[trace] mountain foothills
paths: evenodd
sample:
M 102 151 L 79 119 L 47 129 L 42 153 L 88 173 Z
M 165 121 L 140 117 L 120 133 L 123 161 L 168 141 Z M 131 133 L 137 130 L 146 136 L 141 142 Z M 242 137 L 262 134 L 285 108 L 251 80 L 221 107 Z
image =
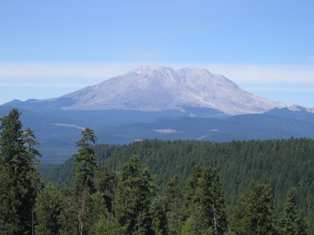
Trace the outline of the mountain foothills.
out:
M 305 137 L 314 138 L 314 109 L 305 108 L 297 106 L 288 107 L 284 104 L 260 97 L 245 91 L 224 76 L 214 74 L 204 69 L 197 69 L 185 68 L 177 70 L 166 67 L 141 66 L 131 71 L 103 82 L 60 97 L 43 100 L 12 101 L 0 107 L 0 115 L 6 115 L 11 108 L 17 108 L 24 114 L 20 117 L 25 125 L 32 127 L 41 141 L 40 151 L 43 153 L 43 162 L 56 163 L 63 162 L 76 151 L 74 143 L 81 130 L 86 127 L 93 128 L 99 138 L 98 143 L 125 144 L 144 139 L 188 139 L 218 141 L 218 142 L 236 140 Z

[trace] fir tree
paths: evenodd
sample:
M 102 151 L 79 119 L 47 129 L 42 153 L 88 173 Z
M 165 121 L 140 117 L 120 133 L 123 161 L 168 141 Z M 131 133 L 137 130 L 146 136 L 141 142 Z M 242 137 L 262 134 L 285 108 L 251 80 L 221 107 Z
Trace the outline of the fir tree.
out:
M 69 182 L 67 181 L 66 181 L 62 188 L 61 192 L 62 194 L 62 200 L 61 204 L 62 208 L 61 213 L 59 219 L 60 225 L 61 223 L 60 235 L 79 234 L 78 227 L 77 216 L 77 206 L 76 197 L 74 196 L 74 192 L 73 188 L 69 186 Z
M 195 206 L 200 210 L 203 215 L 202 219 L 205 224 L 206 228 L 210 228 L 215 235 L 222 234 L 227 230 L 226 206 L 224 201 L 223 194 L 219 180 L 219 177 L 217 171 L 211 167 L 209 167 L 204 169 L 201 178 L 200 178 L 198 187 L 196 191 L 196 194 L 199 199 L 199 203 Z
M 113 234 L 114 228 L 113 218 L 112 218 L 107 209 L 105 199 L 104 199 L 102 194 L 98 191 L 92 195 L 91 198 L 91 204 L 88 213 L 87 226 L 89 227 L 88 230 L 88 234 L 96 235 L 100 235 Z
M 82 137 L 76 144 L 79 148 L 78 153 L 74 155 L 76 163 L 75 184 L 76 188 L 80 191 L 87 188 L 90 193 L 96 192 L 95 191 L 94 179 L 97 167 L 95 157 L 94 151 L 91 144 L 92 143 L 94 144 L 97 139 L 92 129 L 87 128 L 81 132 Z
M 74 200 L 74 211 L 76 211 L 77 224 L 78 228 L 78 233 L 81 235 L 88 233 L 88 218 L 90 207 L 91 200 L 91 195 L 96 192 L 94 180 L 97 168 L 94 151 L 91 144 L 92 143 L 94 144 L 97 139 L 92 129 L 86 128 L 81 133 L 82 137 L 76 144 L 79 148 L 78 153 L 74 155 L 76 163 L 76 168 L 74 176 L 74 193 L 72 196 Z
M 97 191 L 101 193 L 102 194 L 106 204 L 106 206 L 111 214 L 112 214 L 114 209 L 113 207 L 114 195 L 114 191 L 116 190 L 117 184 L 117 174 L 113 172 L 109 169 L 107 165 L 103 165 L 97 170 L 96 179 L 96 183 L 95 183 Z
M 234 210 L 233 214 L 231 218 L 231 222 L 230 226 L 231 234 L 244 235 L 258 234 L 259 235 L 273 235 L 278 234 L 275 224 L 276 224 L 273 205 L 272 198 L 269 192 L 269 186 L 264 184 L 259 184 L 255 182 L 251 182 L 249 188 L 243 196 L 239 198 L 238 202 Z
M 223 197 L 223 195 L 217 171 L 210 167 L 204 168 L 198 166 L 192 170 L 188 182 L 188 187 L 187 189 L 188 195 L 185 203 L 189 205 L 189 210 L 190 214 L 183 229 L 184 233 L 203 234 L 223 234 L 227 230 L 226 207 Z
M 281 227 L 284 235 L 304 235 L 308 234 L 305 221 L 301 218 L 300 211 L 297 204 L 297 193 L 295 188 L 293 188 L 288 191 L 286 200 L 284 204 L 283 216 L 281 222 Z
M 40 191 L 36 199 L 36 204 L 35 208 L 36 216 L 37 223 L 35 231 L 37 235 L 51 235 L 58 234 L 61 227 L 61 225 L 59 221 L 59 217 L 61 213 L 62 207 L 61 208 L 62 200 L 62 196 L 60 191 L 51 184 L 50 183 L 41 191 Z
M 0 133 L 0 202 L 0 231 L 4 234 L 31 234 L 33 230 L 33 210 L 36 196 L 41 186 L 40 174 L 38 169 L 39 165 L 38 157 L 40 156 L 39 152 L 33 147 L 39 144 L 35 140 L 33 132 L 29 129 L 25 131 L 22 130 L 22 124 L 20 120 L 20 114 L 17 109 L 12 109 L 8 115 L 1 118 Z
M 154 197 L 150 205 L 149 212 L 150 217 L 151 215 L 152 223 L 151 227 L 152 233 L 150 233 L 156 235 L 169 234 L 167 231 L 167 223 L 166 214 L 162 200 L 159 196 L 155 197 Z
M 116 194 L 116 215 L 119 222 L 122 227 L 125 234 L 149 234 L 152 230 L 151 226 L 152 224 L 152 219 L 149 213 L 149 208 L 156 191 L 156 187 L 150 174 L 147 167 L 141 164 L 138 157 L 132 157 L 124 166 L 122 170 Z
M 183 198 L 181 190 L 181 185 L 180 185 L 178 176 L 174 176 L 168 183 L 166 190 L 166 194 L 164 198 L 165 206 L 166 209 L 168 234 L 175 235 L 180 234 L 182 221 L 182 208 Z
M 196 191 L 198 187 L 199 183 L 199 179 L 200 179 L 204 169 L 199 165 L 197 165 L 191 169 L 186 185 L 184 195 L 184 218 L 185 220 L 195 212 L 196 208 L 193 206 L 191 205 L 195 205 L 198 201 L 198 199 L 196 195 Z

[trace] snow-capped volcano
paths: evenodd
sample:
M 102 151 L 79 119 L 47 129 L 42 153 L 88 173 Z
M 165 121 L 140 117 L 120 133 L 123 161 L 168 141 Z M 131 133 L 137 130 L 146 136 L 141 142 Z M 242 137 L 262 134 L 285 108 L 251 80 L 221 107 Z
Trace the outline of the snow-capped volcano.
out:
M 72 110 L 102 110 L 113 109 L 130 110 L 153 111 L 160 111 L 174 109 L 181 109 L 185 106 L 199 107 L 216 109 L 229 114 L 261 113 L 276 107 L 281 107 L 286 106 L 281 103 L 272 101 L 262 97 L 257 96 L 243 90 L 230 80 L 221 75 L 214 74 L 204 69 L 199 69 L 185 68 L 178 70 L 166 67 L 161 67 L 141 66 L 120 76 L 114 77 L 97 85 L 87 87 L 78 91 L 60 97 L 72 100 L 71 105 L 62 107 L 63 109 Z

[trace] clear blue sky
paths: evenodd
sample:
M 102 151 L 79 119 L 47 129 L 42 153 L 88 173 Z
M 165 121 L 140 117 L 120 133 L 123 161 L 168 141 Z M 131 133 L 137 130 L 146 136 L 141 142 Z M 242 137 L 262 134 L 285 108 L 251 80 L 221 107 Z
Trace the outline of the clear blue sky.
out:
M 119 75 L 141 65 L 161 65 L 175 68 L 188 67 L 205 68 L 214 73 L 223 74 L 247 91 L 288 104 L 296 103 L 308 107 L 314 107 L 314 0 L 265 0 L 261 1 L 243 0 L 174 0 L 170 1 L 162 0 L 157 1 L 139 0 L 128 1 L 90 0 L 55 0 L 51 1 L 35 0 L 1 0 L 0 5 L 0 105 L 13 99 L 46 98 L 56 97 L 89 85 L 94 85 L 114 76 Z

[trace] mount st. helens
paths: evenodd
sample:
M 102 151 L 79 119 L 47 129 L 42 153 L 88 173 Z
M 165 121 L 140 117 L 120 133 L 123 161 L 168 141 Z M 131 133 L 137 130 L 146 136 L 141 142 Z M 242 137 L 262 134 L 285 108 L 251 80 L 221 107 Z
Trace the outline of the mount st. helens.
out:
M 243 90 L 230 80 L 221 75 L 214 74 L 204 69 L 197 69 L 185 68 L 178 70 L 166 67 L 161 67 L 141 66 L 120 76 L 114 77 L 97 85 L 91 86 L 85 88 L 58 98 L 45 100 L 27 100 L 23 105 L 45 105 L 56 109 L 71 110 L 111 110 L 109 109 L 124 110 L 153 111 L 180 110 L 184 111 L 184 107 L 195 107 L 215 109 L 231 115 L 239 114 L 258 113 L 262 113 L 277 107 L 284 107 L 285 105 L 281 103 L 272 101 L 262 97 L 257 96 Z M 18 105 L 17 102 L 11 104 Z
M 12 101 L 0 107 L 0 117 L 7 115 L 12 108 L 17 108 L 22 112 L 21 119 L 24 127 L 29 127 L 35 132 L 37 140 L 41 142 L 39 149 L 43 156 L 43 163 L 62 163 L 76 152 L 75 143 L 80 137 L 80 131 L 86 127 L 94 129 L 98 139 L 98 144 L 104 143 L 111 144 L 127 144 L 137 140 L 150 139 L 176 140 L 174 139 L 222 142 L 235 140 L 299 138 L 303 137 L 314 138 L 314 115 L 313 110 L 297 106 L 288 107 L 281 103 L 273 101 L 254 95 L 243 90 L 234 83 L 223 76 L 214 74 L 204 69 L 195 69 L 187 68 L 176 70 L 165 67 L 155 67 L 143 66 L 100 83 L 57 98 L 42 100 Z

